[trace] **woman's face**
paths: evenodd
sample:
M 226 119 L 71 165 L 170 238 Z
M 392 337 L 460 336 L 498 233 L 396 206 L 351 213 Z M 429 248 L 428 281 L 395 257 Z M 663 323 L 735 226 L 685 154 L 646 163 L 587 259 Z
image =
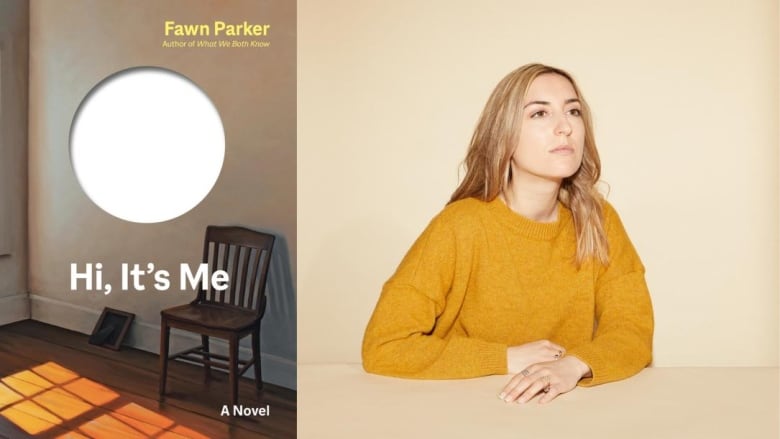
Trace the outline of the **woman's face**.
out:
M 581 104 L 571 83 L 564 77 L 557 74 L 549 73 L 538 76 L 533 80 L 523 102 L 522 119 L 518 142 L 512 156 L 511 162 L 513 178 L 522 180 L 541 179 L 560 183 L 563 179 L 572 176 L 579 168 L 583 157 L 585 129 L 581 113 Z

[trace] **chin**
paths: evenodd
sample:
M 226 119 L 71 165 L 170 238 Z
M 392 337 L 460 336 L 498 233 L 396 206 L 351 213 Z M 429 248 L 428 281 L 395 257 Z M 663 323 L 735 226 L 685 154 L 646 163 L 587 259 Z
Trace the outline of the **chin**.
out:
M 551 174 L 551 177 L 557 179 L 564 180 L 562 179 L 567 179 L 575 175 L 579 169 L 579 166 L 575 168 L 565 169 L 561 169 L 557 170 Z

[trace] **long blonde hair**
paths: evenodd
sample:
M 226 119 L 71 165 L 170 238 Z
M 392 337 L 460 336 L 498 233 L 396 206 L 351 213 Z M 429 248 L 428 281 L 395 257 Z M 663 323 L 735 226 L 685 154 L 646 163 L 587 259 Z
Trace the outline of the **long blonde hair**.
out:
M 511 72 L 501 80 L 492 93 L 480 117 L 473 135 L 463 164 L 466 170 L 466 176 L 451 197 L 450 202 L 471 197 L 490 202 L 504 191 L 511 180 L 511 157 L 517 143 L 517 136 L 520 125 L 524 98 L 533 80 L 543 74 L 557 74 L 567 79 L 573 87 L 581 104 L 581 114 L 585 128 L 584 149 L 582 162 L 578 170 L 570 177 L 563 180 L 558 195 L 559 201 L 571 211 L 575 227 L 577 248 L 574 262 L 579 266 L 589 258 L 593 258 L 605 265 L 609 263 L 608 246 L 603 219 L 603 198 L 596 187 L 601 171 L 601 165 L 594 137 L 590 109 L 571 75 L 560 69 L 540 64 L 527 64 Z

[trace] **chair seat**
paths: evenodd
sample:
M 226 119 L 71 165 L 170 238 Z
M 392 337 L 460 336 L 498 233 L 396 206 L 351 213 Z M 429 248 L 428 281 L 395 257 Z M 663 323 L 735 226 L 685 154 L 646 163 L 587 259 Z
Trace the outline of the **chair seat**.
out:
M 261 319 L 265 311 L 266 299 L 265 289 L 270 265 L 271 253 L 275 239 L 275 235 L 236 226 L 216 226 L 210 225 L 206 228 L 202 261 L 208 268 L 207 273 L 216 274 L 218 270 L 229 274 L 223 289 L 214 284 L 203 285 L 198 289 L 196 299 L 191 303 L 162 310 L 160 324 L 160 370 L 159 393 L 161 402 L 165 394 L 169 360 L 178 359 L 193 361 L 204 365 L 204 378 L 209 380 L 211 367 L 228 370 L 230 389 L 230 402 L 235 406 L 238 401 L 238 380 L 250 367 L 254 367 L 255 383 L 257 391 L 262 391 L 261 346 Z M 173 328 L 200 335 L 201 345 L 170 356 L 170 333 Z M 239 344 L 242 338 L 251 336 L 252 358 L 242 361 L 239 357 Z M 227 341 L 228 355 L 210 352 L 210 336 Z
M 260 318 L 255 312 L 239 309 L 234 307 L 224 306 L 216 304 L 204 303 L 202 304 L 187 304 L 163 310 L 162 314 L 171 321 L 177 321 L 201 326 L 218 330 L 237 331 L 251 326 L 257 322 Z

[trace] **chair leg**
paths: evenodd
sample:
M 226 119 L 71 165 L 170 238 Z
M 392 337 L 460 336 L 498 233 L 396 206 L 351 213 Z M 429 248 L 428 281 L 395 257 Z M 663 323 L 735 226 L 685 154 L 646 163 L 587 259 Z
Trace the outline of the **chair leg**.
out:
M 261 364 L 260 333 L 260 329 L 259 325 L 252 333 L 252 347 L 254 362 L 254 368 L 255 382 L 257 390 L 262 390 L 263 386 Z
M 160 400 L 164 396 L 166 388 L 167 369 L 168 363 L 169 339 L 170 327 L 169 327 L 165 318 L 163 318 L 161 322 L 160 356 L 160 369 L 159 392 Z
M 231 402 L 234 406 L 237 405 L 238 397 L 238 338 L 236 335 L 232 335 L 229 340 L 229 378 L 231 393 Z
M 204 359 L 210 362 L 209 347 L 209 335 L 201 335 L 202 344 L 204 353 Z M 211 365 L 205 362 L 204 367 L 204 380 L 207 381 L 210 379 L 210 371 Z

